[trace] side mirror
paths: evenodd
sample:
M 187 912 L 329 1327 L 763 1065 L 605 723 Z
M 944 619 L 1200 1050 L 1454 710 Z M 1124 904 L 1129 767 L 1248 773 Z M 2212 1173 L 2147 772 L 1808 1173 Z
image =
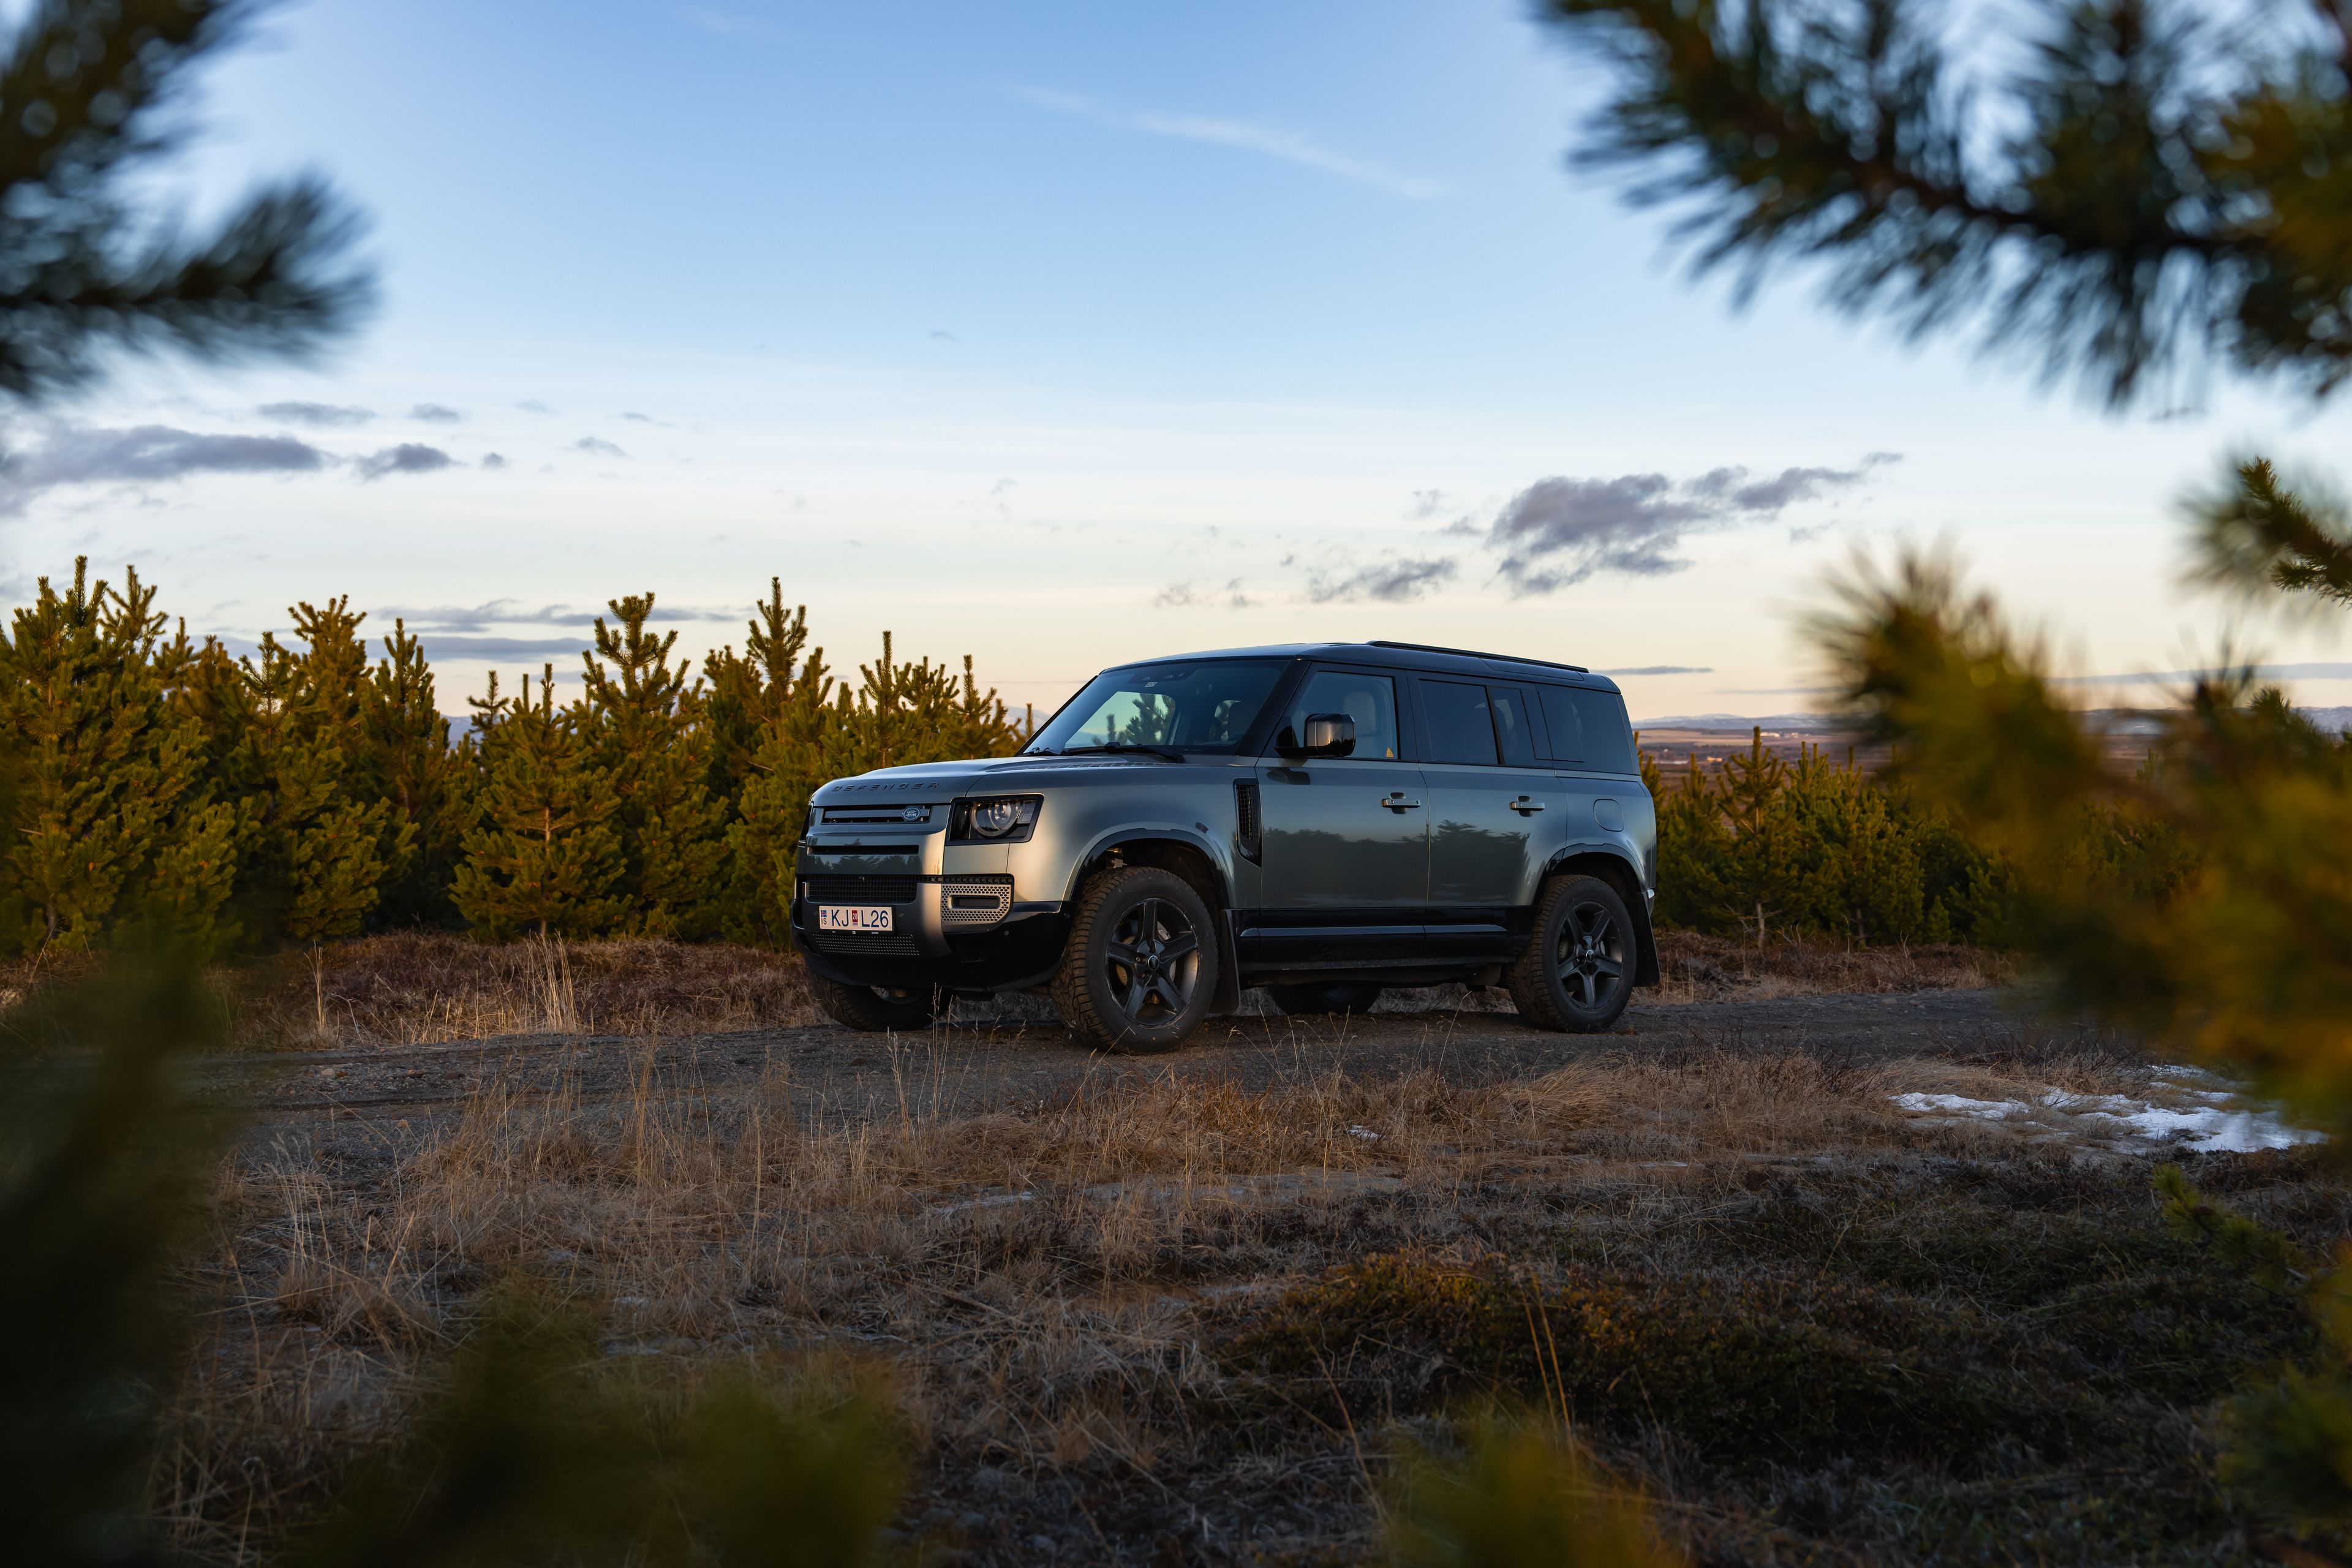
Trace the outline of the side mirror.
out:
M 1305 717 L 1303 739 L 1286 725 L 1276 738 L 1276 750 L 1284 754 L 1311 758 L 1344 758 L 1352 754 L 1357 741 L 1354 719 L 1345 714 L 1315 714 Z

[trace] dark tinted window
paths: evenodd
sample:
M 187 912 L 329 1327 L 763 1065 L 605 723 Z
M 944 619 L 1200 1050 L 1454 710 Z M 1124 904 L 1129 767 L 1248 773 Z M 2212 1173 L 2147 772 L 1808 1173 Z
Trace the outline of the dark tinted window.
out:
M 1487 688 L 1505 765 L 1531 766 L 1536 764 L 1537 750 L 1524 692 L 1507 687 Z
M 1424 760 L 1440 763 L 1495 765 L 1498 761 L 1494 727 L 1485 686 L 1426 679 L 1420 682 L 1429 729 Z
M 1628 774 L 1635 773 L 1630 728 L 1622 697 L 1606 691 L 1545 687 L 1541 694 L 1553 761 L 1590 771 Z
M 1311 714 L 1343 713 L 1355 720 L 1357 737 L 1352 757 L 1391 761 L 1399 756 L 1394 680 L 1389 677 L 1327 669 L 1315 671 L 1292 703 L 1283 725 L 1295 737 L 1303 728 L 1306 718 Z

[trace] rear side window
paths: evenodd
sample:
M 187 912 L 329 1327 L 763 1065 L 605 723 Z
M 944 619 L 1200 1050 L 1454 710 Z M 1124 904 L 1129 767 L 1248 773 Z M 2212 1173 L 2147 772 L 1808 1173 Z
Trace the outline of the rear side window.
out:
M 1423 679 L 1420 683 L 1429 731 L 1424 761 L 1445 763 L 1496 765 L 1498 762 L 1495 729 L 1489 708 L 1486 689 L 1482 685 Z
M 1595 772 L 1630 774 L 1636 772 L 1630 728 L 1622 697 L 1609 691 L 1549 687 L 1541 689 L 1544 714 L 1549 733 L 1552 760 L 1560 764 Z
M 1487 689 L 1505 765 L 1533 766 L 1536 762 L 1536 746 L 1526 694 L 1509 687 L 1491 686 Z

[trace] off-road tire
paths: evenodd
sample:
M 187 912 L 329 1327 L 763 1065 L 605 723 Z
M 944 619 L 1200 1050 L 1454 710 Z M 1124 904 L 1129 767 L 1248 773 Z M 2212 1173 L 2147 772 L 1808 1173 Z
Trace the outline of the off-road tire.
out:
M 1341 1014 L 1360 1015 L 1369 1013 L 1381 994 L 1382 987 L 1375 984 L 1337 983 L 1268 985 L 1265 989 L 1270 999 L 1284 1015 L 1296 1016 L 1324 1016 Z
M 1151 867 L 1125 867 L 1099 875 L 1083 888 L 1051 994 L 1072 1037 L 1092 1046 L 1128 1054 L 1155 1054 L 1174 1050 L 1207 1018 L 1218 986 L 1220 958 L 1211 910 L 1193 887 L 1172 872 Z
M 913 1032 L 929 1028 L 937 1015 L 937 992 L 929 986 L 894 992 L 873 987 L 847 985 L 810 972 L 808 979 L 814 1000 L 826 1015 L 845 1027 L 863 1032 Z
M 1590 1033 L 1606 1030 L 1617 1022 L 1630 999 L 1638 957 L 1636 932 L 1623 899 L 1610 883 L 1591 876 L 1566 875 L 1546 883 L 1535 910 L 1534 931 L 1527 951 L 1505 972 L 1506 986 L 1522 1017 L 1537 1026 L 1553 1031 Z

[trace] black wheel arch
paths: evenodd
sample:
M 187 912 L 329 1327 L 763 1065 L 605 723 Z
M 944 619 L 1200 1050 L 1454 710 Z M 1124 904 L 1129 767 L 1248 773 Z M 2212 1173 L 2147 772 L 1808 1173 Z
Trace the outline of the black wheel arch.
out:
M 1235 1014 L 1241 1007 L 1240 967 L 1231 916 L 1232 900 L 1227 874 L 1207 845 L 1190 835 L 1166 830 L 1140 829 L 1113 837 L 1097 845 L 1074 877 L 1068 896 L 1073 904 L 1084 884 L 1100 872 L 1116 866 L 1147 866 L 1168 871 L 1184 879 L 1208 906 L 1218 946 L 1219 979 L 1211 1005 L 1212 1014 Z
M 1570 847 L 1558 854 L 1546 868 L 1545 879 L 1562 874 L 1591 875 L 1609 883 L 1624 901 L 1634 928 L 1637 952 L 1633 984 L 1637 986 L 1657 986 L 1661 980 L 1658 950 L 1639 870 L 1621 853 L 1587 847 Z

